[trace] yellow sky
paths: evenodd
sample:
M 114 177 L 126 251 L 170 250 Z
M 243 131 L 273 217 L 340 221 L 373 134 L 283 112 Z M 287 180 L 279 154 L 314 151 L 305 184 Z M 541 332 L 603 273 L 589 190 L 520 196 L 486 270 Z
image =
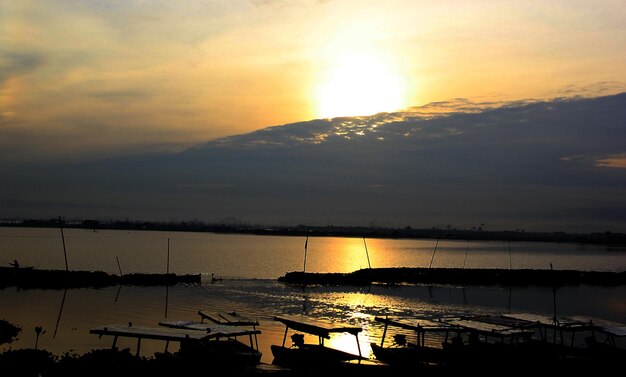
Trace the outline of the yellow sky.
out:
M 229 0 L 219 1 L 42 1 L 6 0 L 0 4 L 0 144 L 17 159 L 36 159 L 48 156 L 103 155 L 178 147 L 280 124 L 340 115 L 363 115 L 450 99 L 507 100 L 564 96 L 609 94 L 625 90 L 626 76 L 626 9 L 624 1 L 332 1 Z

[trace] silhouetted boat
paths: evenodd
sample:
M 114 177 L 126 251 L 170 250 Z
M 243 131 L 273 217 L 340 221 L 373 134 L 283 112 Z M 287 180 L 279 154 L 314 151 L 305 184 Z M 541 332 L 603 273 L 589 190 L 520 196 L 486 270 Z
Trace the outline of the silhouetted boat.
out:
M 255 328 L 217 324 L 209 324 L 201 322 L 177 320 L 179 321 L 167 321 L 159 322 L 160 326 L 178 329 L 201 331 L 211 335 L 206 341 L 197 343 L 190 342 L 185 349 L 181 343 L 181 351 L 185 357 L 196 356 L 200 358 L 213 357 L 219 357 L 221 363 L 228 362 L 233 362 L 241 365 L 250 366 L 259 364 L 262 354 L 258 348 L 257 335 L 262 332 Z M 249 337 L 249 346 L 237 340 L 239 336 Z
M 540 349 L 543 356 L 547 356 L 559 360 L 563 360 L 614 361 L 626 356 L 626 349 L 619 347 L 616 343 L 616 339 L 626 340 L 626 325 L 602 320 L 594 320 L 583 316 L 561 317 L 541 315 L 529 313 L 512 313 L 501 315 L 503 319 L 509 320 L 512 325 L 535 330 L 535 349 Z
M 618 323 L 604 320 L 590 319 L 593 325 L 593 330 L 590 336 L 585 337 L 585 343 L 589 348 L 591 353 L 598 359 L 611 358 L 622 360 L 626 357 L 626 328 L 626 324 Z
M 481 315 L 455 318 L 444 318 L 437 321 L 418 319 L 377 317 L 376 321 L 384 323 L 385 327 L 381 344 L 371 344 L 372 351 L 377 358 L 392 365 L 407 367 L 430 365 L 438 365 L 460 370 L 466 368 L 479 368 L 483 365 L 523 369 L 532 366 L 545 365 L 557 368 L 565 366 L 574 367 L 588 361 L 592 356 L 588 351 L 588 347 L 573 347 L 573 337 L 577 333 L 591 330 L 590 321 L 570 320 L 555 325 L 548 321 L 548 317 L 542 317 L 542 325 L 537 322 L 538 317 L 531 317 L 536 321 L 530 321 L 530 315 L 524 319 L 502 316 Z M 398 329 L 394 337 L 395 344 L 385 347 L 384 341 L 390 325 Z M 549 326 L 559 334 L 558 342 L 549 341 L 545 326 Z M 406 340 L 406 330 L 414 332 L 416 341 L 413 343 Z M 572 344 L 565 345 L 565 332 L 571 333 L 567 338 Z M 584 365 L 589 368 L 592 363 Z
M 252 336 L 260 333 L 260 330 L 220 325 L 216 325 L 190 321 L 167 321 L 160 322 L 158 327 L 135 326 L 130 323 L 126 325 L 114 324 L 91 329 L 89 333 L 101 336 L 106 335 L 115 337 L 111 348 L 115 348 L 119 337 L 136 338 L 137 342 L 136 355 L 140 354 L 141 343 L 142 339 L 148 339 L 165 341 L 164 353 L 155 353 L 155 357 L 168 360 L 172 362 L 191 363 L 205 363 L 210 362 L 215 365 L 239 367 L 254 366 L 259 364 L 262 355 L 252 341 Z M 169 342 L 180 342 L 179 351 L 172 353 L 168 352 Z M 248 336 L 250 340 L 250 346 L 236 340 L 238 336 Z
M 424 319 L 410 318 L 403 318 L 375 317 L 375 321 L 385 324 L 380 344 L 372 343 L 370 345 L 373 353 L 376 358 L 395 367 L 405 368 L 429 365 L 440 365 L 447 362 L 446 351 L 442 345 L 449 342 L 451 332 L 456 331 L 457 328 L 446 323 Z M 386 337 L 390 326 L 395 327 L 397 331 L 393 335 L 394 343 L 385 347 Z M 407 340 L 407 329 L 415 337 L 414 341 Z
M 210 321 L 216 324 L 228 326 L 245 326 L 252 327 L 252 329 L 256 329 L 259 324 L 258 320 L 249 318 L 241 315 L 235 311 L 229 312 L 208 313 L 208 312 L 199 309 L 198 314 L 201 318 L 201 321 L 203 324 L 205 319 Z M 257 350 L 258 348 L 258 341 L 257 334 L 253 334 L 254 339 Z
M 256 319 L 253 319 L 243 316 L 235 311 L 229 312 L 208 313 L 208 312 L 199 309 L 198 314 L 201 318 L 203 323 L 205 319 L 217 324 L 232 326 L 250 326 L 254 328 L 260 324 Z
M 384 368 L 386 365 L 368 359 L 362 356 L 358 336 L 363 329 L 359 326 L 348 325 L 332 321 L 313 318 L 301 315 L 286 315 L 273 318 L 285 325 L 285 330 L 282 345 L 271 345 L 271 350 L 274 358 L 273 364 L 295 369 L 314 370 L 320 369 L 331 370 L 360 369 Z M 326 346 L 324 340 L 329 339 L 332 333 L 347 333 L 354 336 L 358 351 L 358 355 L 341 350 Z M 305 334 L 294 333 L 290 336 L 294 344 L 290 347 L 285 346 L 287 336 L 290 329 L 295 332 L 300 332 L 319 337 L 317 344 L 305 343 Z

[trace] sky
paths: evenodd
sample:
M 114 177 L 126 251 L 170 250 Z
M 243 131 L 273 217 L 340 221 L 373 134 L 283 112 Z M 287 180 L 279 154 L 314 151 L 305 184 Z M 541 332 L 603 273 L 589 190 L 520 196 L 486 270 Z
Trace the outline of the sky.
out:
M 463 229 L 587 232 L 626 232 L 626 93 L 611 96 L 544 101 L 480 102 L 458 99 L 389 113 L 298 122 L 219 139 L 212 140 L 177 153 L 159 153 L 71 163 L 0 166 L 0 175 L 11 184 L 0 185 L 0 205 L 5 216 L 80 219 L 191 221 L 261 225 L 350 225 L 384 227 L 450 228 Z
M 36 1 L 8 0 L 0 2 L 0 165 L 6 172 L 3 186 L 15 186 L 0 192 L 7 216 L 46 214 L 66 208 L 68 214 L 89 216 L 98 205 L 119 208 L 113 212 L 98 211 L 98 216 L 169 217 L 147 202 L 144 211 L 125 204 L 122 192 L 93 190 L 108 197 L 103 201 L 88 193 L 68 198 L 43 192 L 54 187 L 63 192 L 59 172 L 113 165 L 120 161 L 152 159 L 184 169 L 172 162 L 208 143 L 239 145 L 239 154 L 250 145 L 268 144 L 265 135 L 282 133 L 297 141 L 305 126 L 338 124 L 334 134 L 344 132 L 344 119 L 383 119 L 381 125 L 393 125 L 394 116 L 405 123 L 405 114 L 434 117 L 439 113 L 456 119 L 488 109 L 610 96 L 626 91 L 626 8 L 623 1 L 402 1 L 288 1 L 284 0 L 156 1 Z M 221 211 L 213 215 L 188 214 L 182 205 L 174 217 L 218 218 L 232 216 L 261 221 L 376 222 L 393 223 L 394 213 L 360 219 L 357 207 L 346 208 L 342 215 L 299 217 L 297 199 L 288 207 L 279 207 L 284 216 L 259 214 L 268 209 Z M 611 171 L 623 174 L 621 152 L 612 147 L 603 152 L 596 143 L 589 146 Z M 245 181 L 235 170 L 206 186 L 227 188 Z M 353 164 L 340 164 L 346 177 L 361 169 L 356 152 L 348 158 Z M 621 200 L 596 206 L 618 211 Z M 263 192 L 263 184 L 250 180 L 254 192 Z M 240 173 L 255 162 L 240 160 Z M 506 145 L 511 135 L 494 131 Z M 399 146 L 386 144 L 391 152 L 401 147 L 403 138 L 396 138 Z M 410 214 L 396 215 L 404 222 L 414 221 Z M 492 170 L 494 174 L 505 178 L 507 170 Z M 132 186 L 119 175 L 119 187 Z M 354 141 L 340 148 L 356 151 Z M 423 166 L 408 159 L 401 166 Z M 317 140 L 328 147 L 332 137 Z M 541 133 L 534 133 L 537 143 L 543 143 Z M 588 141 L 596 125 L 589 124 Z M 558 220 L 541 226 L 560 226 Z M 562 158 L 574 158 L 564 149 Z M 142 190 L 130 196 L 136 202 Z M 612 120 L 626 124 L 618 115 Z M 432 222 L 455 222 L 444 218 Z M 434 125 L 436 120 L 419 118 Z M 48 182 L 39 178 L 54 175 Z M 270 164 L 261 169 L 278 169 Z M 15 203 L 31 203 L 22 208 Z

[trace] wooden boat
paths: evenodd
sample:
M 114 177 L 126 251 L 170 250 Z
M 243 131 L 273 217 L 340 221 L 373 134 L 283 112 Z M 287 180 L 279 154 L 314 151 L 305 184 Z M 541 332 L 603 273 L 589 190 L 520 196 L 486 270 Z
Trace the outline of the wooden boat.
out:
M 482 316 L 466 317 L 447 321 L 450 325 L 455 326 L 460 336 L 467 336 L 467 341 L 463 343 L 463 347 L 457 348 L 457 352 L 453 354 L 454 362 L 460 365 L 482 365 L 486 363 L 496 366 L 518 367 L 522 364 L 527 364 L 527 359 L 535 359 L 534 344 L 530 341 L 534 331 L 527 328 L 521 328 L 504 323 L 495 323 L 487 320 Z M 443 347 L 449 347 L 445 343 Z
M 410 367 L 439 366 L 464 367 L 486 363 L 493 365 L 510 362 L 519 355 L 519 351 L 524 349 L 520 346 L 527 343 L 533 333 L 531 330 L 517 328 L 503 324 L 488 323 L 474 318 L 449 318 L 438 320 L 407 318 L 376 317 L 375 321 L 385 324 L 380 344 L 371 343 L 371 347 L 376 358 L 392 365 L 406 368 Z M 384 342 L 390 325 L 396 329 L 394 337 L 395 344 L 385 347 Z M 415 342 L 406 341 L 406 330 L 415 335 Z
M 245 326 L 252 327 L 252 329 L 256 329 L 259 324 L 258 320 L 249 318 L 241 315 L 235 311 L 229 312 L 208 313 L 208 312 L 199 309 L 198 314 L 201 318 L 201 323 L 204 323 L 205 319 L 219 325 L 232 326 Z M 255 347 L 258 349 L 258 341 L 257 334 L 254 334 Z
M 212 325 L 189 321 L 169 321 L 159 323 L 159 327 L 136 326 L 131 324 L 125 325 L 116 324 L 103 326 L 91 329 L 89 333 L 101 336 L 105 335 L 114 337 L 112 348 L 116 348 L 118 338 L 123 337 L 137 339 L 136 355 L 140 355 L 141 341 L 147 339 L 165 341 L 165 348 L 163 353 L 154 354 L 160 358 L 166 358 L 174 362 L 180 361 L 187 364 L 211 362 L 221 365 L 231 365 L 239 367 L 252 366 L 259 364 L 262 355 L 252 341 L 252 335 L 260 334 L 260 330 L 240 328 L 220 325 Z M 179 351 L 172 353 L 168 352 L 169 342 L 179 342 Z M 250 346 L 237 340 L 238 336 L 250 336 Z
M 160 326 L 179 329 L 201 331 L 212 334 L 211 341 L 202 343 L 182 350 L 188 354 L 192 351 L 201 356 L 209 351 L 221 357 L 222 361 L 231 360 L 244 365 L 254 365 L 259 364 L 262 354 L 259 350 L 257 336 L 261 331 L 255 328 L 215 324 L 210 324 L 192 321 L 180 321 L 167 321 L 159 322 Z M 244 344 L 236 339 L 241 336 L 247 336 L 249 339 L 249 345 Z
M 170 342 L 200 342 L 212 338 L 211 334 L 205 331 L 201 332 L 194 330 L 173 329 L 162 327 L 156 327 L 136 326 L 129 322 L 127 325 L 121 324 L 115 324 L 107 325 L 91 329 L 89 333 L 101 336 L 113 336 L 112 349 L 116 348 L 118 338 L 122 337 L 133 338 L 137 339 L 136 355 L 140 354 L 142 340 L 146 339 L 166 341 L 165 350 L 166 353 Z
M 385 324 L 380 344 L 372 343 L 370 345 L 373 353 L 376 358 L 395 367 L 413 367 L 444 364 L 447 360 L 446 351 L 442 345 L 450 341 L 450 334 L 458 329 L 446 323 L 424 319 L 406 318 L 375 317 L 375 321 Z M 385 347 L 385 341 L 390 326 L 395 328 L 394 344 Z M 406 331 L 408 331 L 416 337 L 414 342 L 408 341 Z
M 518 325 L 535 330 L 535 337 L 536 349 L 540 349 L 543 354 L 561 360 L 603 360 L 614 361 L 626 356 L 626 350 L 616 344 L 616 339 L 626 342 L 626 325 L 618 323 L 578 316 L 566 317 L 554 317 L 529 313 L 513 313 L 502 315 L 503 318 L 516 321 Z
M 626 341 L 626 325 L 593 320 L 585 317 L 559 317 L 529 313 L 508 313 L 495 316 L 475 316 L 470 319 L 475 322 L 493 324 L 518 330 L 531 335 L 525 335 L 516 342 L 510 342 L 505 346 L 500 342 L 499 347 L 478 349 L 473 360 L 478 360 L 485 355 L 490 355 L 490 359 L 504 367 L 513 368 L 518 371 L 531 371 L 540 366 L 543 370 L 558 372 L 564 374 L 572 372 L 576 375 L 591 373 L 595 374 L 621 366 L 626 355 L 626 349 L 617 345 L 616 340 Z
M 585 342 L 591 353 L 596 359 L 603 359 L 624 360 L 626 357 L 626 324 L 618 323 L 604 320 L 590 319 L 593 325 L 593 330 L 591 335 L 585 338 Z
M 254 328 L 260 324 L 256 319 L 251 319 L 247 317 L 243 316 L 235 311 L 229 312 L 208 313 L 208 312 L 199 309 L 198 314 L 201 318 L 203 323 L 205 319 L 217 324 L 232 326 L 250 326 Z
M 301 315 L 284 315 L 273 318 L 285 325 L 285 330 L 282 345 L 271 345 L 271 350 L 274 358 L 273 364 L 295 369 L 305 369 L 309 370 L 331 368 L 335 370 L 353 369 L 359 370 L 385 367 L 380 363 L 369 360 L 362 356 L 358 335 L 363 329 L 359 326 L 353 326 L 327 320 L 313 318 Z M 324 341 L 337 333 L 347 333 L 354 336 L 359 354 L 355 354 L 326 346 Z M 318 343 L 305 343 L 303 334 L 297 333 L 298 331 L 318 337 Z M 294 344 L 290 347 L 285 346 L 287 335 L 291 329 L 293 333 L 291 337 Z

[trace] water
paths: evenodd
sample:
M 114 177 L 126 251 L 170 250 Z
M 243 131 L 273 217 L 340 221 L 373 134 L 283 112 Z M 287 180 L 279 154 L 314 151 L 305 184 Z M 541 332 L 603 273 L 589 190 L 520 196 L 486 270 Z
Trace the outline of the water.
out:
M 302 271 L 305 239 L 301 237 L 230 235 L 207 233 L 139 231 L 64 229 L 69 269 L 78 270 L 97 270 L 118 274 L 118 258 L 123 273 L 139 272 L 146 273 L 165 272 L 167 268 L 168 244 L 169 239 L 170 272 L 180 274 L 213 273 L 218 277 L 241 278 L 275 279 L 290 271 Z M 306 269 L 310 272 L 349 272 L 368 267 L 368 255 L 372 267 L 428 267 L 432 258 L 432 267 L 501 268 L 526 268 L 549 269 L 551 263 L 555 269 L 571 269 L 593 271 L 626 271 L 626 251 L 608 249 L 604 246 L 546 243 L 510 243 L 498 241 L 476 242 L 439 240 L 433 260 L 436 240 L 409 240 L 367 239 L 367 256 L 364 243 L 361 238 L 309 237 Z M 10 261 L 17 260 L 23 265 L 54 269 L 65 269 L 60 229 L 0 228 L 0 263 L 7 265 Z
M 431 316 L 473 314 L 496 314 L 504 312 L 529 312 L 552 315 L 556 307 L 558 315 L 579 315 L 626 323 L 626 287 L 565 286 L 554 291 L 549 287 L 490 287 L 434 286 L 306 287 L 282 284 L 275 279 L 289 271 L 302 270 L 305 240 L 298 237 L 279 237 L 198 233 L 152 232 L 65 229 L 65 234 L 69 268 L 85 270 L 101 270 L 118 274 L 117 257 L 124 273 L 139 272 L 166 272 L 169 238 L 170 272 L 214 274 L 225 279 L 213 283 L 208 278 L 201 284 L 149 287 L 125 286 L 89 289 L 52 290 L 7 288 L 0 291 L 0 316 L 24 328 L 17 341 L 0 349 L 33 347 L 35 343 L 35 326 L 42 326 L 46 332 L 40 336 L 39 346 L 57 354 L 68 352 L 83 353 L 95 348 L 108 348 L 113 340 L 88 334 L 90 328 L 113 323 L 132 323 L 153 326 L 163 319 L 199 320 L 198 309 L 214 312 L 235 310 L 242 314 L 259 320 L 262 333 L 259 340 L 264 362 L 271 362 L 270 344 L 281 344 L 284 328 L 272 318 L 281 314 L 306 313 L 316 317 L 344 320 L 364 327 L 359 339 L 364 354 L 369 355 L 369 341 L 379 341 L 383 328 L 372 319 L 377 315 L 402 315 Z M 501 268 L 548 268 L 551 262 L 556 269 L 626 271 L 626 253 L 597 246 L 538 243 L 511 243 L 499 242 L 442 241 L 437 246 L 432 267 Z M 16 259 L 23 265 L 64 270 L 63 249 L 59 229 L 0 228 L 0 263 L 7 263 Z M 308 239 L 307 272 L 348 272 L 368 266 L 363 239 L 318 237 Z M 367 239 L 367 247 L 372 267 L 426 267 L 433 257 L 435 240 L 387 240 Z M 354 338 L 337 335 L 330 342 L 333 346 L 356 353 Z M 163 349 L 163 344 L 156 341 L 143 341 L 140 354 L 147 356 Z M 117 346 L 135 348 L 135 343 L 120 339 Z

